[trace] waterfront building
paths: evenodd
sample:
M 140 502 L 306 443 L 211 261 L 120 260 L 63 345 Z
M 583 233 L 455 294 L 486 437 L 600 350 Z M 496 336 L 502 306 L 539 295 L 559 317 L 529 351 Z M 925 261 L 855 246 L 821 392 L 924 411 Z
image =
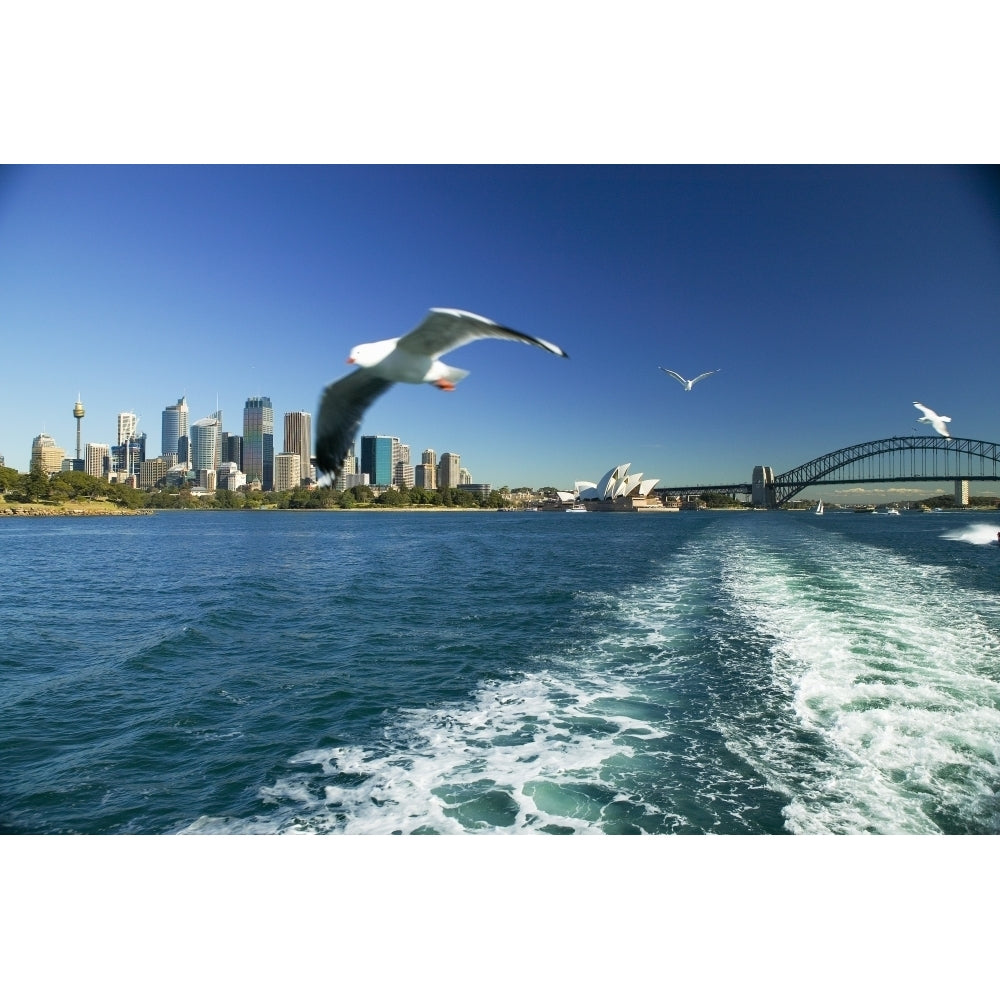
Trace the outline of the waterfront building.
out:
M 65 450 L 57 446 L 55 441 L 49 434 L 41 433 L 33 439 L 30 465 L 31 471 L 41 471 L 48 476 L 60 471 L 65 454 Z
M 389 487 L 393 480 L 393 473 L 397 459 L 399 440 L 394 437 L 377 435 L 375 436 L 362 436 L 361 443 L 360 474 L 368 474 L 370 484 L 374 487 Z
M 303 411 L 284 413 L 284 453 L 297 453 L 300 458 L 300 476 L 303 481 L 311 481 L 315 479 L 312 474 L 311 451 L 312 438 L 311 421 L 311 414 Z M 277 470 L 275 476 L 277 481 Z
M 396 463 L 393 478 L 393 485 L 400 489 L 411 489 L 415 484 L 415 469 L 405 461 L 401 460 Z
M 333 488 L 342 491 L 353 487 L 353 486 L 362 484 L 363 480 L 358 476 L 357 459 L 354 452 L 353 443 L 345 457 L 343 467 L 340 474 L 334 478 L 332 484 Z
M 458 486 L 458 489 L 475 495 L 482 500 L 487 499 L 492 491 L 492 484 L 481 484 L 463 483 Z
M 243 471 L 247 474 L 248 482 L 259 481 L 264 492 L 273 490 L 274 474 L 274 411 L 269 397 L 260 396 L 248 398 L 245 404 L 243 426 Z
M 436 452 L 432 449 L 428 449 L 422 452 L 421 463 L 431 465 L 436 468 L 437 460 Z
M 152 489 L 165 478 L 172 464 L 165 456 L 143 461 L 140 466 L 139 473 L 139 485 L 141 489 Z
M 460 485 L 460 454 L 443 453 L 439 462 L 437 478 L 439 488 L 454 488 Z
M 298 488 L 301 484 L 302 479 L 301 468 L 301 456 L 296 452 L 284 452 L 276 454 L 274 462 L 274 491 L 286 491 Z
M 221 463 L 221 412 L 217 413 L 194 422 L 190 429 L 190 460 L 192 470 L 199 473 L 204 470 L 215 471 Z
M 428 490 L 435 490 L 437 486 L 436 466 L 432 463 L 426 463 L 426 462 L 414 467 L 414 486 Z M 425 452 L 425 456 L 429 453 Z
M 224 461 L 218 470 L 217 485 L 218 488 L 230 491 L 236 491 L 246 486 L 246 475 L 238 467 L 235 462 L 229 461 Z
M 109 444 L 95 443 L 88 443 L 85 448 L 85 471 L 88 475 L 98 478 L 106 478 L 111 472 L 110 452 Z
M 472 480 L 471 474 L 469 470 L 463 467 L 459 471 L 459 486 L 471 484 Z
M 169 405 L 162 411 L 161 432 L 161 455 L 181 454 L 180 440 L 188 437 L 188 422 L 189 412 L 185 397 L 180 397 L 176 404 Z M 183 460 L 187 460 L 186 449 Z
M 612 468 L 595 484 L 588 481 L 577 481 L 573 491 L 557 491 L 559 504 L 565 506 L 581 503 L 589 510 L 606 511 L 631 511 L 663 508 L 663 504 L 653 490 L 659 479 L 645 479 L 643 473 L 629 473 L 630 463 L 623 463 Z

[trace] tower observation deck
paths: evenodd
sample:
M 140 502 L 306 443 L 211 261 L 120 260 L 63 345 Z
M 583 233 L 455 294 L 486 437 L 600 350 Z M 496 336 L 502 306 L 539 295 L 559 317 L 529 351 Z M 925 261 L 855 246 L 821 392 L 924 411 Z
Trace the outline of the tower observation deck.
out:
M 76 436 L 76 459 L 81 460 L 81 431 L 82 419 L 85 414 L 85 410 L 78 394 L 78 399 L 75 404 L 73 410 L 73 415 L 76 420 L 77 425 Z

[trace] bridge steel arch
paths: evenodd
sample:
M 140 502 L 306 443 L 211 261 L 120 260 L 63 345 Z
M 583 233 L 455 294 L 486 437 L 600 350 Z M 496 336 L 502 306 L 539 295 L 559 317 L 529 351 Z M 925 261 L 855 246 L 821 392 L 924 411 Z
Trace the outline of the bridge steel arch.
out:
M 774 477 L 774 496 L 776 505 L 782 505 L 808 486 L 824 484 L 950 480 L 1000 480 L 1000 444 L 964 438 L 933 437 L 924 435 L 882 439 L 854 445 L 829 453 Z

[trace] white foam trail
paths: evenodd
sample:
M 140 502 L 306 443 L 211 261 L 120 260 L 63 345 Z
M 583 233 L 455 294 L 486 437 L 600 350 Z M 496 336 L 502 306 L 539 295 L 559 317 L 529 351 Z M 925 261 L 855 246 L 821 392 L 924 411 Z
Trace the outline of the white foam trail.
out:
M 792 800 L 784 811 L 790 830 L 802 833 L 841 832 L 918 833 L 941 832 L 941 816 L 997 825 L 994 790 L 1000 781 L 1000 646 L 996 616 L 985 620 L 981 595 L 963 593 L 948 570 L 912 564 L 892 554 L 855 544 L 842 548 L 826 540 L 810 549 L 818 564 L 815 572 L 803 573 L 792 559 L 756 548 L 733 549 L 735 562 L 725 582 L 740 613 L 769 638 L 776 700 L 792 706 L 796 723 L 755 735 L 751 726 L 732 729 L 729 743 L 766 773 L 770 782 Z M 819 741 L 813 753 L 808 740 Z
M 997 544 L 1000 530 L 996 524 L 976 523 L 946 532 L 940 536 L 945 539 L 967 542 L 978 545 Z
M 287 779 L 261 791 L 264 801 L 306 805 L 285 828 L 291 832 L 406 833 L 528 832 L 554 826 L 573 832 L 598 832 L 603 807 L 619 797 L 617 791 L 600 777 L 601 766 L 610 758 L 630 755 L 616 740 L 622 731 L 650 729 L 632 690 L 619 682 L 593 687 L 544 672 L 482 688 L 471 705 L 408 712 L 389 735 L 386 751 L 349 747 L 312 751 L 296 756 L 290 763 L 318 769 L 323 778 L 322 799 Z M 618 715 L 609 714 L 606 704 L 617 699 L 622 707 Z M 600 711 L 592 707 L 597 698 L 603 702 Z
M 643 692 L 643 678 L 673 654 L 692 600 L 691 574 L 681 573 L 615 599 L 599 595 L 591 600 L 602 615 L 621 617 L 624 627 L 604 630 L 595 645 L 567 651 L 565 659 L 518 678 L 481 685 L 470 702 L 404 712 L 379 747 L 348 746 L 303 752 L 289 762 L 300 771 L 261 790 L 260 798 L 277 812 L 245 822 L 203 816 L 184 832 L 295 832 L 375 834 L 432 832 L 443 833 L 599 832 L 626 827 L 634 832 L 687 822 L 682 815 L 663 816 L 662 807 L 651 803 L 640 785 L 621 776 L 655 770 L 653 759 L 632 763 L 637 751 L 670 735 L 663 708 Z

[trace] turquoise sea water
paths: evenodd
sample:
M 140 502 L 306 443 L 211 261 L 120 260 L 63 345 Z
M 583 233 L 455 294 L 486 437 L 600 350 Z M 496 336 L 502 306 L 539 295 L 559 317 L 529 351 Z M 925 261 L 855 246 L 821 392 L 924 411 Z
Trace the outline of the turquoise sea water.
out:
M 4 598 L 0 611 L 0 833 L 718 833 L 1000 833 L 1000 551 L 994 543 L 1000 514 L 689 513 L 640 515 L 404 512 L 162 512 L 146 518 L 6 518 L 0 524 Z

